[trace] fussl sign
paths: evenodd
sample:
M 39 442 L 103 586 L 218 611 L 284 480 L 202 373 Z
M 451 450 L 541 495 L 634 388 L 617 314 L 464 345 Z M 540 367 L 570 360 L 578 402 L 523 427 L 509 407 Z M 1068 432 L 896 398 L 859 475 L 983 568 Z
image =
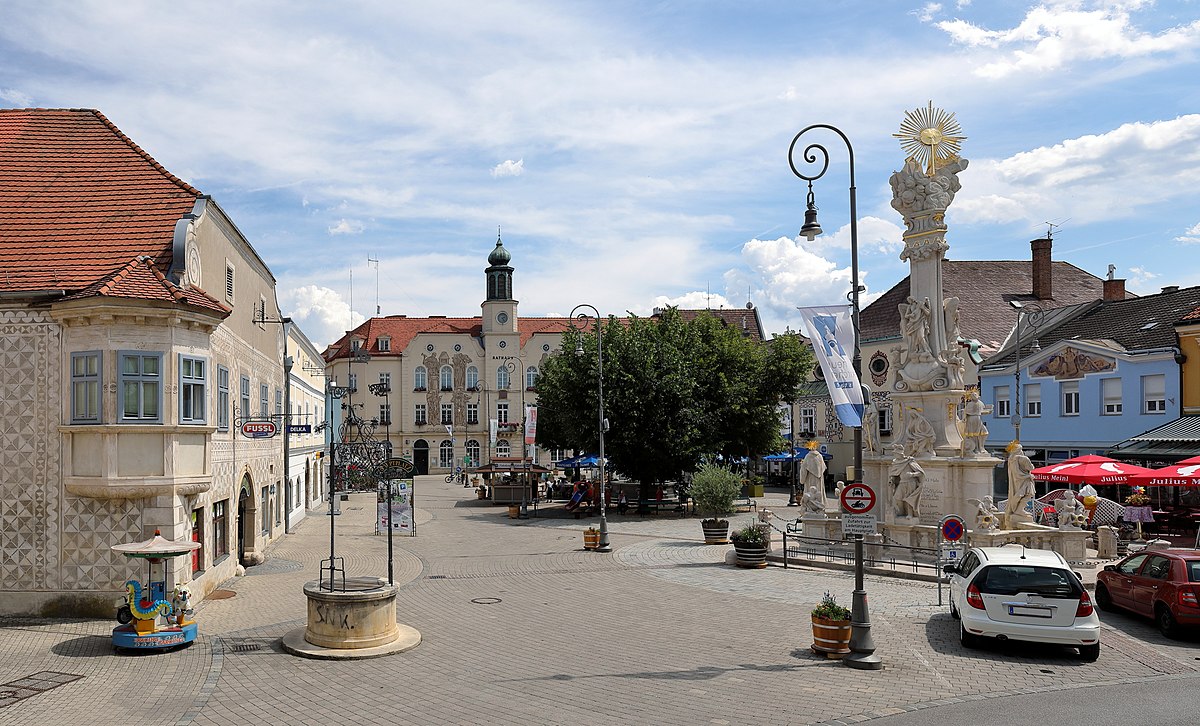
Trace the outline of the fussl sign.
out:
M 270 438 L 275 436 L 278 430 L 278 426 L 273 421 L 267 420 L 253 420 L 243 422 L 240 427 L 243 436 L 249 438 Z

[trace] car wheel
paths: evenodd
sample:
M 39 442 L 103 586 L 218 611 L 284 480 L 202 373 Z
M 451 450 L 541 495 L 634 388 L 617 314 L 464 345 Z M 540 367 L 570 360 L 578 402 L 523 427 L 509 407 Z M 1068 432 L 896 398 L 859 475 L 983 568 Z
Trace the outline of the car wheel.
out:
M 1179 633 L 1179 627 L 1169 608 L 1160 603 L 1156 609 L 1156 623 L 1161 633 L 1168 638 L 1174 639 L 1178 637 Z
M 1100 644 L 1098 643 L 1088 645 L 1083 645 L 1079 646 L 1079 652 L 1082 660 L 1086 662 L 1093 662 L 1098 659 L 1100 652 Z
M 980 636 L 968 632 L 963 624 L 960 621 L 960 643 L 963 647 L 972 649 L 981 646 L 981 640 Z
M 1101 584 L 1097 584 L 1095 592 L 1096 598 L 1096 603 L 1100 609 L 1106 612 L 1113 612 L 1115 609 L 1110 593 L 1105 586 Z
M 953 603 L 950 603 L 950 613 L 953 619 L 957 620 L 961 620 L 961 615 Z

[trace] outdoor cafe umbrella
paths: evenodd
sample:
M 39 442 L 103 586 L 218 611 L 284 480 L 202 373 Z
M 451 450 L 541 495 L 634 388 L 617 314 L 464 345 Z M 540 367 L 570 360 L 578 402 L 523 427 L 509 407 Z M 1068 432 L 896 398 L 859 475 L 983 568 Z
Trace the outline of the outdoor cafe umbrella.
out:
M 1200 487 L 1200 455 L 1179 462 L 1173 465 L 1154 470 L 1149 470 L 1130 479 L 1131 484 L 1147 486 L 1167 486 Z
M 1112 485 L 1129 484 L 1132 477 L 1142 474 L 1151 473 L 1150 469 L 1118 461 L 1107 457 L 1095 455 L 1087 455 L 1077 457 L 1058 463 L 1035 468 L 1030 473 L 1035 480 L 1050 482 L 1073 484 Z

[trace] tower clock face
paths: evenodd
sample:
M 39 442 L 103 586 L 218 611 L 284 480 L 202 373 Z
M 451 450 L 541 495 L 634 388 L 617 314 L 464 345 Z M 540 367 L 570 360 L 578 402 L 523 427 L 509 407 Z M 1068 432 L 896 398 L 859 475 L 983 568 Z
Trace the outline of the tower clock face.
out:
M 509 319 L 508 313 L 504 312 L 500 312 L 497 316 L 497 322 L 502 325 L 507 323 Z

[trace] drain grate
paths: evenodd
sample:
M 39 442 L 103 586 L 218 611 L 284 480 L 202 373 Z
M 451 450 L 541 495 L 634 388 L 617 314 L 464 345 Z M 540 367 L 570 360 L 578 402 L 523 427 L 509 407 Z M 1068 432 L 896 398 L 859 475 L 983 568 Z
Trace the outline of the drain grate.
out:
M 29 697 L 42 693 L 83 678 L 82 675 L 51 671 L 42 671 L 0 685 L 0 708 L 7 706 Z
M 277 640 L 270 638 L 223 638 L 222 642 L 228 654 L 254 654 L 269 655 L 282 652 L 276 649 Z
M 237 653 L 252 652 L 261 650 L 261 645 L 257 643 L 239 643 L 231 645 L 231 651 Z
M 436 574 L 434 575 L 430 575 L 426 578 L 432 580 L 439 579 L 437 580 L 443 579 L 447 579 L 447 576 L 443 574 Z

